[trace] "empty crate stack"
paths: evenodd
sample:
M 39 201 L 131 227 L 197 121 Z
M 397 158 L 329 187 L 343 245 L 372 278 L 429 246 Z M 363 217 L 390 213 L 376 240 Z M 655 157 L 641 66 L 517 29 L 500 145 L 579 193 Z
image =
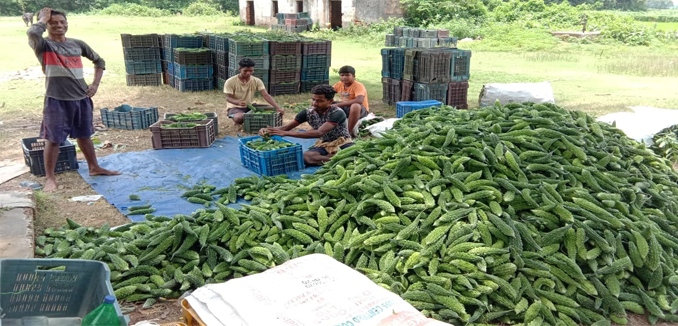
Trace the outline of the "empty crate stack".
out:
M 253 76 L 260 78 L 268 90 L 269 82 L 270 63 L 269 48 L 269 41 L 259 36 L 249 33 L 238 33 L 232 35 L 228 40 L 228 77 L 236 76 L 239 72 L 239 61 L 244 58 L 249 58 L 254 60 L 255 64 Z
M 470 65 L 471 51 L 456 49 L 456 39 L 449 37 L 449 32 L 445 30 L 434 30 L 438 33 L 437 45 L 417 43 L 419 37 L 414 37 L 410 35 L 426 36 L 433 42 L 433 30 L 426 30 L 411 28 L 396 27 L 393 34 L 399 41 L 390 40 L 388 35 L 386 44 L 396 48 L 385 48 L 381 50 L 382 60 L 382 73 L 383 101 L 391 106 L 400 101 L 418 101 L 435 100 L 462 109 L 467 109 L 468 80 L 470 76 Z M 398 35 L 405 35 L 401 39 Z M 446 40 L 441 43 L 442 38 Z
M 215 85 L 218 90 L 223 90 L 225 81 L 229 78 L 229 34 L 213 34 L 209 36 L 209 47 L 213 53 L 214 65 L 213 63 L 214 71 Z
M 301 42 L 296 39 L 283 39 L 277 38 L 277 40 L 269 40 L 270 62 L 269 84 L 268 91 L 271 95 L 294 94 L 299 93 L 300 87 L 300 82 L 302 63 L 302 55 Z
M 313 86 L 320 84 L 329 84 L 329 68 L 331 64 L 331 53 L 332 43 L 328 40 L 312 40 L 306 39 L 301 41 L 302 55 L 301 84 L 300 87 L 300 92 L 310 92 Z
M 158 86 L 162 84 L 162 70 L 160 44 L 160 37 L 156 34 L 139 35 L 121 34 L 126 74 L 126 82 L 127 86 Z
M 309 16 L 307 12 L 301 12 L 299 13 L 278 13 L 276 16 L 277 20 L 277 24 L 270 26 L 274 30 L 283 30 L 289 33 L 298 33 L 310 30 L 312 27 L 313 21 Z
M 164 57 L 168 62 L 168 72 L 172 73 L 170 84 L 176 89 L 183 91 L 197 91 L 210 90 L 214 88 L 212 58 L 212 53 L 210 49 L 203 47 L 203 36 L 199 35 L 184 35 L 168 34 L 164 36 L 163 45 L 163 51 Z
M 457 39 L 453 37 L 450 37 L 449 30 L 443 29 L 427 29 L 404 27 L 394 27 L 394 34 L 387 34 L 385 40 L 385 46 L 390 47 L 402 47 L 406 48 L 411 47 L 428 48 L 439 47 L 456 47 Z

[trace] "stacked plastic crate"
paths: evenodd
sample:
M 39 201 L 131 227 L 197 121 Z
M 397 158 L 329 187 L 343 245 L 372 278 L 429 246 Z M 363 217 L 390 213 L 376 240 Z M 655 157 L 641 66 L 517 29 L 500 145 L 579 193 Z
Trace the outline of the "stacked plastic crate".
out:
M 394 34 L 386 34 L 385 43 L 386 47 L 417 47 L 422 48 L 445 47 L 456 47 L 457 39 L 450 36 L 449 30 L 443 29 L 427 29 L 404 27 L 394 27 Z
M 271 29 L 276 30 L 283 30 L 289 33 L 298 33 L 310 30 L 312 28 L 313 22 L 309 16 L 307 12 L 301 12 L 299 13 L 278 13 L 276 16 L 277 24 L 271 26 Z
M 390 43 L 397 47 L 381 49 L 382 61 L 382 72 L 383 102 L 392 105 L 400 101 L 416 101 L 437 100 L 443 103 L 462 109 L 467 109 L 468 81 L 470 74 L 470 65 L 471 51 L 456 49 L 456 39 L 452 38 L 454 42 L 436 47 L 414 47 L 408 48 L 397 43 Z M 403 33 L 410 36 L 415 30 L 419 33 L 424 30 L 395 27 L 393 36 Z M 436 30 L 441 33 L 449 38 L 449 33 L 444 30 Z
M 297 40 L 293 41 L 269 41 L 270 63 L 270 71 L 268 92 L 272 95 L 295 94 L 299 93 L 300 87 L 300 73 L 302 65 L 302 55 L 301 43 Z
M 302 55 L 301 84 L 300 92 L 309 92 L 317 84 L 329 84 L 329 68 L 331 64 L 331 58 L 332 42 L 328 40 L 307 40 L 301 41 Z
M 177 88 L 176 83 L 178 79 L 175 75 L 175 52 L 179 49 L 183 50 L 186 49 L 199 49 L 203 48 L 204 39 L 202 35 L 192 34 L 188 35 L 166 34 L 163 37 L 162 45 L 163 45 L 162 51 L 163 65 L 167 65 L 168 82 L 171 87 Z
M 218 34 L 214 35 L 211 35 L 209 39 L 209 48 L 213 51 L 214 67 L 214 76 L 216 83 L 215 85 L 218 90 L 223 90 L 225 81 L 229 78 L 229 34 Z
M 160 38 L 158 34 L 135 35 L 125 34 L 121 34 L 126 74 L 126 80 L 127 86 L 160 86 L 163 82 L 160 44 Z
M 253 76 L 260 78 L 268 90 L 269 82 L 270 63 L 269 48 L 269 41 L 252 34 L 233 34 L 228 40 L 228 78 L 239 74 L 239 61 L 246 57 L 254 60 L 255 64 Z
M 214 86 L 213 76 L 214 72 L 212 52 L 209 48 L 203 47 L 204 41 L 203 36 L 197 35 L 177 35 L 169 34 L 165 36 L 164 42 L 165 52 L 172 55 L 172 68 L 174 79 L 174 88 L 182 91 L 197 91 L 212 90 Z

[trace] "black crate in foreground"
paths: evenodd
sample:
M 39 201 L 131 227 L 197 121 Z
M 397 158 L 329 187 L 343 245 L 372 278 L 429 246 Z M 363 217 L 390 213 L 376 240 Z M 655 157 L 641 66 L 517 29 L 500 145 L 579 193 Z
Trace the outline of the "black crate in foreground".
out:
M 30 167 L 31 174 L 38 176 L 45 176 L 46 172 L 44 162 L 44 151 L 46 140 L 38 137 L 22 138 L 22 145 L 25 162 L 26 165 Z M 71 170 L 75 170 L 79 168 L 76 155 L 75 145 L 67 140 L 59 145 L 59 156 L 58 156 L 55 168 L 55 173 L 59 173 Z
M 11 325 L 27 325 L 26 317 L 45 316 L 47 320 L 32 320 L 28 324 L 48 325 L 54 322 L 61 325 L 70 324 L 79 325 L 81 318 L 101 304 L 106 295 L 114 295 L 110 280 L 110 270 L 106 264 L 100 261 L 68 259 L 0 259 L 0 305 L 3 311 L 2 322 Z M 119 304 L 115 302 L 115 310 L 121 325 L 127 326 L 128 322 L 122 313 Z

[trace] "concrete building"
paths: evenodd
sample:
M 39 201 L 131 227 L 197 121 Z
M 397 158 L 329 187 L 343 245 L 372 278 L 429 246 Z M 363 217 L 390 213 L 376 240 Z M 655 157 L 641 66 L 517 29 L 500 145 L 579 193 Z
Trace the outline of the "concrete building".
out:
M 321 27 L 339 28 L 355 23 L 370 23 L 377 22 L 381 19 L 387 19 L 393 17 L 402 17 L 403 13 L 399 0 L 239 0 L 240 17 L 247 25 L 268 26 L 277 24 L 276 13 L 291 13 L 308 12 L 311 19 Z

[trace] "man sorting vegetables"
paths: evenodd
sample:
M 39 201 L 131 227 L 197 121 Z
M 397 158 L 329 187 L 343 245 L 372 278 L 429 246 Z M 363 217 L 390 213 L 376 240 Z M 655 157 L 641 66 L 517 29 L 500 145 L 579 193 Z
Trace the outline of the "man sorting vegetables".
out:
M 244 58 L 239 61 L 239 74 L 226 80 L 223 91 L 226 95 L 227 103 L 227 113 L 229 118 L 233 119 L 234 123 L 238 124 L 242 124 L 244 119 L 243 114 L 247 113 L 253 106 L 257 106 L 253 102 L 255 92 L 259 91 L 261 95 L 279 114 L 283 115 L 284 111 L 280 107 L 266 90 L 262 80 L 252 75 L 254 71 L 255 61 L 250 58 Z
M 282 126 L 278 127 L 260 129 L 259 133 L 263 138 L 271 135 L 288 136 L 302 138 L 319 138 L 311 148 L 304 152 L 304 161 L 306 165 L 321 165 L 328 161 L 341 149 L 354 145 L 347 129 L 347 119 L 346 115 L 342 109 L 332 105 L 336 91 L 331 85 L 317 85 L 311 89 L 312 96 L 311 107 L 298 113 L 294 120 Z M 296 127 L 305 122 L 306 122 L 314 129 L 306 131 L 291 131 Z

